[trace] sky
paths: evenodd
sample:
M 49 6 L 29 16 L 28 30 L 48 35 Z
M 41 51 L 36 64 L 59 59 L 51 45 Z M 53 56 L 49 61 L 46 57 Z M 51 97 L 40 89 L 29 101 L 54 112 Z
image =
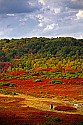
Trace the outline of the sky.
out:
M 5 38 L 17 38 L 34 37 L 70 37 L 79 38 L 83 38 L 83 0 L 0 0 L 0 39 Z

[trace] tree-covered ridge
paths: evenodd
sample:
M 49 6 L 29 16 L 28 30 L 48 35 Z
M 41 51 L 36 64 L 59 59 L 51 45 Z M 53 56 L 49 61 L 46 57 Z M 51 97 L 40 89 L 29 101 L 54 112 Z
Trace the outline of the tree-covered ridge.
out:
M 50 38 L 46 38 L 42 37 L 38 38 L 36 37 L 32 37 L 34 38 L 28 38 L 14 39 L 8 40 L 10 39 L 4 39 L 0 40 L 0 61 L 3 62 L 11 61 L 12 59 L 19 58 L 23 58 L 27 56 L 27 58 L 29 54 L 31 54 L 43 57 L 57 57 L 62 58 L 62 57 L 66 58 L 67 56 L 71 57 L 74 56 L 76 58 L 82 58 L 83 56 L 83 39 L 77 39 L 69 37 Z

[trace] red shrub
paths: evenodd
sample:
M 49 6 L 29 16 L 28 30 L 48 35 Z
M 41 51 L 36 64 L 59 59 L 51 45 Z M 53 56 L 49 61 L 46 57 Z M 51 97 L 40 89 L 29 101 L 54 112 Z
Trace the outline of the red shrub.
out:
M 67 106 L 58 106 L 54 108 L 55 110 L 62 111 L 76 111 L 77 109 L 73 107 Z

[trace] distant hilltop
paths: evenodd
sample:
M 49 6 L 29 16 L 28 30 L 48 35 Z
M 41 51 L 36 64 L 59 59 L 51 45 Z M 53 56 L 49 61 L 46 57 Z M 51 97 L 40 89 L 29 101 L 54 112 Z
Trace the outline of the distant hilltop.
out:
M 74 56 L 74 58 L 83 58 L 83 39 L 78 39 L 70 37 L 63 37 L 51 38 L 39 37 L 41 38 L 33 37 L 32 38 L 28 38 L 14 39 L 1 39 L 0 42 L 0 58 L 1 62 L 8 62 L 12 60 L 13 59 L 20 59 L 29 58 L 27 57 L 31 55 L 29 54 L 33 54 L 33 57 L 36 58 L 45 58 L 43 57 L 48 58 L 54 57 L 61 58 L 66 58 L 67 56 L 70 57 Z M 37 57 L 34 57 L 35 56 Z

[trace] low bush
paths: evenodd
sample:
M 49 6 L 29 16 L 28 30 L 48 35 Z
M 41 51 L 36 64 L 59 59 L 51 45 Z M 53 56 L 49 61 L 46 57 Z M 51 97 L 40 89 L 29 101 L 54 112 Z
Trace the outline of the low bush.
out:
M 53 84 L 56 83 L 56 80 L 52 80 L 53 81 L 49 82 Z
M 29 114 L 30 117 L 35 115 L 33 114 Z
M 14 90 L 10 93 L 13 95 L 17 95 L 17 94 Z
M 60 117 L 57 117 L 53 118 L 53 121 L 56 122 L 60 122 L 61 120 L 61 118 Z
M 13 89 L 12 91 L 7 89 L 0 89 L 0 94 L 9 95 L 17 95 L 17 94 Z
M 38 88 L 43 88 L 43 86 L 38 86 Z
M 49 83 L 55 84 L 53 83 L 60 84 L 63 82 L 60 80 L 53 80 Z
M 12 87 L 16 85 L 13 83 L 8 82 L 4 83 L 5 82 L 0 82 L 0 86 L 8 86 Z
M 61 118 L 59 117 L 53 117 L 47 114 L 45 117 L 45 119 L 46 117 L 48 121 L 45 122 L 41 125 L 55 125 L 57 123 L 55 122 L 60 122 L 61 120 Z
M 34 80 L 34 82 L 41 82 L 43 80 L 39 79 L 35 79 L 37 80 Z
M 67 106 L 58 106 L 54 108 L 55 110 L 62 111 L 76 111 L 77 109 L 73 107 Z
M 0 94 L 8 95 L 9 93 L 7 89 L 0 89 Z

